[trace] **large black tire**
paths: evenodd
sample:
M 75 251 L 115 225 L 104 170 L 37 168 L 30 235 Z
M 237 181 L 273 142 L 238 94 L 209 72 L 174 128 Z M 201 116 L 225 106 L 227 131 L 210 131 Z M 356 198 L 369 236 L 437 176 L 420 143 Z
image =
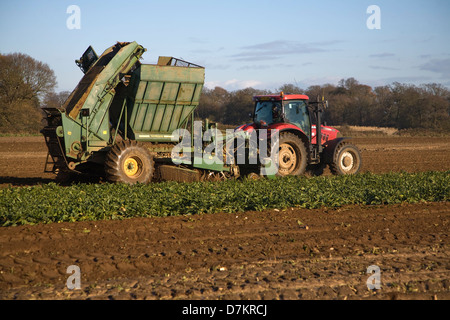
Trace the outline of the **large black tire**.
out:
M 305 145 L 301 139 L 294 134 L 290 133 L 281 133 L 279 141 L 278 171 L 276 175 L 281 177 L 290 175 L 295 176 L 304 174 L 306 170 L 307 162 L 307 153 Z
M 60 168 L 59 170 L 58 168 L 57 174 L 55 178 L 56 183 L 59 184 L 65 185 L 68 184 L 76 179 L 76 174 L 70 171 Z
M 105 160 L 105 171 L 107 179 L 112 182 L 120 182 L 130 184 L 140 183 L 145 184 L 150 183 L 153 177 L 154 171 L 154 160 L 148 149 L 135 141 L 128 141 L 121 141 L 115 144 L 108 153 Z
M 333 161 L 330 165 L 330 169 L 333 175 L 350 175 L 357 174 L 361 168 L 362 162 L 361 153 L 357 147 L 349 143 L 343 143 L 336 149 Z

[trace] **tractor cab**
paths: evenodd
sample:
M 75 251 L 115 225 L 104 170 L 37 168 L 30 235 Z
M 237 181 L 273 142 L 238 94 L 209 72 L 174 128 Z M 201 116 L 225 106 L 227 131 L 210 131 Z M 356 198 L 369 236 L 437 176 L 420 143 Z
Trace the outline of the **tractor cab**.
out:
M 321 152 L 322 146 L 330 140 L 334 140 L 340 135 L 338 130 L 321 124 L 321 114 L 328 102 L 324 101 L 310 102 L 308 96 L 297 94 L 285 94 L 282 92 L 278 95 L 269 95 L 255 96 L 253 99 L 255 103 L 255 107 L 253 117 L 254 125 L 261 128 L 276 129 L 282 131 L 289 130 L 295 132 L 301 132 L 306 138 L 309 144 L 313 145 L 318 145 L 319 152 Z M 321 143 L 317 144 L 317 137 L 320 136 Z
M 254 118 L 254 122 L 262 126 L 268 126 L 269 128 L 276 127 L 279 129 L 280 125 L 284 124 L 288 124 L 296 126 L 299 129 L 311 140 L 311 123 L 310 114 L 307 103 L 309 98 L 305 95 L 297 95 L 291 94 L 285 95 L 282 93 L 279 95 L 275 95 L 255 96 L 254 99 L 255 103 Z

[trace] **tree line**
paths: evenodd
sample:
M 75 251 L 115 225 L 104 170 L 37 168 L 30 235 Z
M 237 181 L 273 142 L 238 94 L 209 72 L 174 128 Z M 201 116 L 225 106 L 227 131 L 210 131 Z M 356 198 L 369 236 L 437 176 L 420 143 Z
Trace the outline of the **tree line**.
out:
M 198 118 L 207 118 L 223 124 L 235 125 L 251 121 L 248 115 L 253 112 L 254 104 L 252 100 L 253 95 L 287 93 L 306 94 L 313 101 L 324 99 L 328 101 L 329 107 L 324 111 L 323 120 L 332 125 L 345 125 L 391 127 L 399 129 L 419 128 L 443 130 L 450 131 L 450 90 L 441 84 L 431 83 L 418 86 L 396 82 L 390 85 L 380 86 L 374 88 L 360 83 L 354 78 L 343 79 L 336 85 L 328 84 L 311 86 L 304 90 L 293 84 L 286 84 L 273 91 L 248 88 L 230 92 L 220 87 L 212 89 L 204 88 L 198 109 Z
M 450 90 L 444 86 L 436 83 L 424 84 L 420 86 L 395 82 L 390 85 L 373 87 L 360 83 L 354 78 L 343 79 L 336 85 L 328 84 L 311 86 L 305 89 L 292 84 L 285 84 L 274 91 L 249 88 L 231 91 L 218 87 L 212 89 L 204 87 L 196 113 L 197 118 L 210 120 L 229 125 L 236 125 L 251 121 L 249 113 L 253 112 L 254 104 L 252 100 L 254 95 L 287 93 L 306 94 L 312 101 L 323 98 L 329 101 L 329 106 L 324 113 L 324 121 L 331 125 L 346 125 L 392 127 L 397 129 L 420 128 L 443 130 L 450 131 Z M 43 126 L 43 116 L 42 107 L 60 107 L 71 93 L 66 91 L 60 92 L 55 91 L 57 83 L 55 73 L 48 65 L 22 53 L 0 54 L 0 134 L 9 133 L 38 133 Z

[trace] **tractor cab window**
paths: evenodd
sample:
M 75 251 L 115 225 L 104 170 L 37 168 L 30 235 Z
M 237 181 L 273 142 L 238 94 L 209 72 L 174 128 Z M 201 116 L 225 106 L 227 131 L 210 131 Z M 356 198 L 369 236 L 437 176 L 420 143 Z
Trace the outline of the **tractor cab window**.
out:
M 281 102 L 265 101 L 260 101 L 256 103 L 254 118 L 254 122 L 259 122 L 263 121 L 268 125 L 281 120 L 282 109 L 281 106 Z
M 295 125 L 301 129 L 307 136 L 310 136 L 310 122 L 309 111 L 306 104 L 304 100 L 298 100 L 296 101 L 289 101 L 285 103 L 284 108 L 284 112 L 286 121 L 291 123 Z

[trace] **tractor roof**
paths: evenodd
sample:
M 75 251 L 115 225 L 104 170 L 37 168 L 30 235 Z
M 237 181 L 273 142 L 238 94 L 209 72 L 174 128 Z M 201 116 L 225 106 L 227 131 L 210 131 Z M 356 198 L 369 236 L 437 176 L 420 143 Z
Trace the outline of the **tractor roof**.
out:
M 273 101 L 292 100 L 309 100 L 309 97 L 305 95 L 297 94 L 284 94 L 282 91 L 280 94 L 276 95 L 262 95 L 254 96 L 253 99 L 255 101 Z

